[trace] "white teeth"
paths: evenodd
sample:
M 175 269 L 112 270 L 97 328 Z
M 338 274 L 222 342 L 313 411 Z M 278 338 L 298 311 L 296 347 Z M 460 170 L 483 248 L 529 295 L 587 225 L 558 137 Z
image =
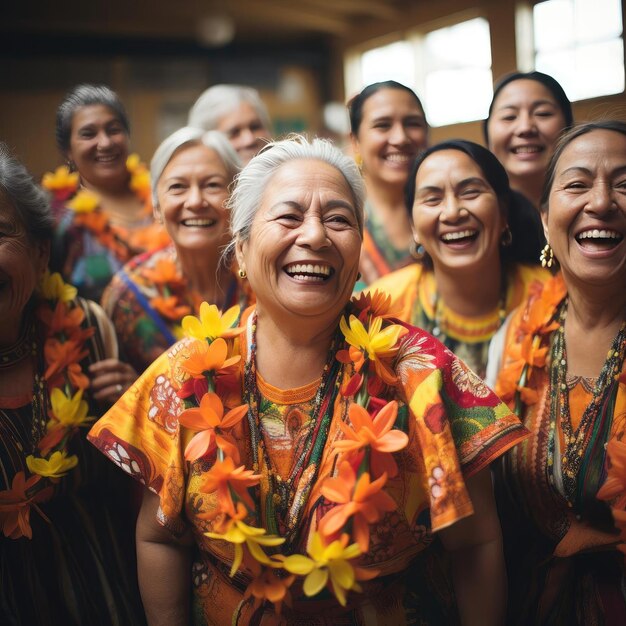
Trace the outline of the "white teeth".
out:
M 216 220 L 208 219 L 202 219 L 198 218 L 196 219 L 186 219 L 181 222 L 184 226 L 199 227 L 206 227 L 211 226 L 216 223 Z
M 622 235 L 616 231 L 606 230 L 594 229 L 582 232 L 577 235 L 577 239 L 621 239 Z
M 326 265 L 312 264 L 291 264 L 284 269 L 290 274 L 312 274 L 325 276 L 329 276 L 331 272 L 331 267 Z
M 513 148 L 512 150 L 515 154 L 534 153 L 543 151 L 543 148 L 539 146 L 519 146 Z
M 409 161 L 412 157 L 411 155 L 398 153 L 394 153 L 390 154 L 387 154 L 385 157 L 386 160 L 400 163 L 405 163 Z
M 115 160 L 118 158 L 117 155 L 112 155 L 104 156 L 106 155 L 101 155 L 96 157 L 96 160 L 102 162 L 110 162 Z
M 465 231 L 452 232 L 444 234 L 440 237 L 444 241 L 452 241 L 470 237 L 476 234 L 478 232 L 475 230 L 463 230 Z

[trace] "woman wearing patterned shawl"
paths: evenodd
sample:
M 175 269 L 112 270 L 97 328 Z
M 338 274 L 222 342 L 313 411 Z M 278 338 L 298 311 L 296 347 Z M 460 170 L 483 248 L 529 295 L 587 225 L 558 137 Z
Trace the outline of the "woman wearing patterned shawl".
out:
M 527 436 L 519 421 L 473 373 L 430 334 L 392 319 L 383 293 L 349 301 L 357 273 L 363 226 L 363 187 L 356 165 L 325 140 L 294 139 L 271 144 L 243 169 L 231 198 L 232 249 L 258 300 L 239 320 L 236 307 L 220 315 L 215 306 L 202 305 L 199 318 L 187 317 L 182 324 L 187 336 L 159 358 L 90 433 L 90 440 L 115 463 L 146 486 L 137 530 L 141 595 L 151 624 L 391 624 L 502 624 L 505 600 L 505 580 L 500 531 L 492 494 L 489 463 Z M 449 558 L 451 572 L 435 568 L 434 553 Z
M 543 220 L 547 241 L 543 256 L 549 266 L 557 258 L 561 272 L 532 295 L 493 341 L 487 380 L 491 380 L 502 360 L 495 390 L 523 420 L 533 436 L 504 457 L 497 480 L 508 564 L 509 586 L 509 624 L 566 625 L 616 625 L 626 623 L 626 605 L 624 557 L 616 548 L 620 541 L 606 500 L 621 510 L 626 502 L 624 478 L 607 481 L 607 472 L 624 468 L 624 459 L 607 463 L 607 452 L 623 446 L 626 423 L 626 390 L 624 368 L 626 335 L 626 123 L 614 121 L 584 124 L 567 133 L 558 145 L 549 170 L 543 200 Z M 623 520 L 623 509 L 615 517 Z

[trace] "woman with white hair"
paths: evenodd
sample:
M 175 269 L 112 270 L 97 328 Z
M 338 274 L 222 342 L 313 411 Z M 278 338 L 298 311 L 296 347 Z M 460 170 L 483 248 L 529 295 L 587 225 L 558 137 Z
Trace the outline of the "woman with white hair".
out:
M 229 212 L 225 206 L 229 193 L 229 186 L 240 167 L 238 156 L 223 135 L 215 131 L 205 132 L 197 128 L 185 127 L 173 133 L 157 148 L 151 163 L 151 185 L 155 218 L 164 225 L 173 242 L 167 247 L 138 256 L 117 273 L 103 295 L 102 304 L 113 322 L 126 359 L 141 373 L 155 358 L 176 341 L 181 320 L 186 314 L 197 313 L 201 302 L 206 300 L 224 309 L 247 302 L 247 295 L 243 284 L 231 267 L 220 262 L 222 251 L 229 241 Z
M 257 91 L 249 87 L 238 85 L 219 84 L 211 87 L 201 94 L 189 112 L 188 125 L 206 130 L 217 130 L 225 134 L 239 156 L 243 165 L 247 164 L 271 138 L 271 123 L 268 112 Z
M 450 352 L 424 331 L 389 320 L 385 295 L 350 300 L 358 269 L 363 229 L 364 185 L 354 162 L 325 140 L 294 139 L 271 144 L 241 171 L 231 198 L 232 249 L 256 296 L 256 307 L 248 309 L 238 324 L 234 314 L 203 316 L 182 321 L 188 336 L 159 358 L 90 432 L 91 443 L 146 487 L 137 528 L 139 580 L 150 626 L 201 624 L 409 624 L 461 624 L 486 626 L 503 623 L 505 580 L 499 524 L 493 500 L 489 463 L 527 435 L 516 417 Z M 429 568 L 431 554 L 445 549 L 453 566 L 450 578 Z

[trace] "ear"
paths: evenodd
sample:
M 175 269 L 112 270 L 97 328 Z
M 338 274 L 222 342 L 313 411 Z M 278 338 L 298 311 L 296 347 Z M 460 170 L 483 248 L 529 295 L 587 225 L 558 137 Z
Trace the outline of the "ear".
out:
M 153 205 L 153 215 L 154 219 L 157 223 L 162 224 L 164 223 L 164 220 L 161 208 L 157 205 Z
M 542 211 L 540 215 L 541 215 L 542 224 L 543 226 L 543 230 L 546 241 L 547 242 L 549 242 L 548 231 L 548 211 Z
M 50 258 L 51 246 L 51 242 L 48 240 L 43 240 L 35 243 L 35 253 L 36 257 L 35 260 L 38 270 L 43 274 L 48 267 L 49 262 Z
M 243 241 L 238 238 L 235 244 L 235 253 L 237 264 L 241 269 L 245 270 L 246 265 L 245 260 L 246 253 L 248 245 L 247 240 Z
M 360 149 L 360 144 L 358 139 L 351 131 L 349 135 L 350 139 L 351 147 L 353 156 L 359 153 Z

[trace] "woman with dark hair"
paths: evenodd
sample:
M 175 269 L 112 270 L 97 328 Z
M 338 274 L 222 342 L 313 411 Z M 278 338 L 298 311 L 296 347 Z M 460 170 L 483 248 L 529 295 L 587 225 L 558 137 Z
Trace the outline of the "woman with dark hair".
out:
M 364 177 L 367 193 L 365 208 L 365 226 L 360 268 L 361 279 L 356 286 L 357 291 L 385 274 L 410 264 L 413 260 L 410 253 L 412 242 L 410 221 L 404 208 L 403 193 L 413 159 L 427 146 L 428 126 L 422 104 L 413 90 L 395 81 L 391 80 L 372 84 L 366 87 L 348 103 L 350 117 L 352 146 L 356 162 Z
M 509 625 L 568 626 L 598 625 L 615 626 L 626 623 L 626 582 L 622 535 L 615 529 L 608 503 L 620 507 L 622 529 L 626 497 L 623 455 L 607 460 L 607 452 L 623 449 L 626 441 L 626 179 L 626 123 L 619 121 L 603 121 L 576 126 L 559 141 L 547 173 L 542 215 L 547 241 L 544 257 L 550 266 L 557 260 L 561 272 L 530 296 L 492 341 L 488 381 L 497 381 L 496 391 L 520 417 L 533 435 L 504 457 L 496 479 L 507 558 L 509 581 Z
M 137 596 L 130 484 L 121 472 L 113 472 L 84 438 L 88 427 L 119 395 L 136 376 L 130 367 L 119 362 L 114 332 L 102 309 L 94 303 L 76 297 L 76 290 L 46 270 L 54 224 L 46 194 L 35 184 L 25 168 L 0 145 L 0 413 L 0 624 L 23 626 L 55 626 L 59 624 L 138 625 L 144 623 L 143 610 Z
M 117 270 L 132 257 L 141 252 L 163 246 L 169 241 L 162 227 L 154 223 L 150 198 L 149 174 L 136 155 L 129 155 L 129 141 L 130 129 L 127 114 L 117 95 L 106 86 L 79 85 L 67 94 L 57 111 L 56 130 L 57 146 L 68 164 L 44 176 L 42 184 L 54 194 L 53 208 L 58 222 L 52 253 L 51 266 L 77 287 L 81 295 L 99 301 L 103 290 Z
M 530 289 L 537 286 L 549 276 L 546 270 L 521 264 L 511 243 L 523 235 L 510 227 L 508 217 L 517 210 L 517 196 L 511 193 L 506 172 L 494 155 L 482 146 L 468 141 L 454 140 L 440 143 L 426 150 L 414 164 L 406 186 L 405 205 L 412 222 L 413 233 L 420 260 L 377 281 L 370 287 L 390 293 L 398 317 L 403 320 L 425 329 L 433 334 L 482 377 L 485 373 L 489 341 L 510 311 L 523 301 Z

